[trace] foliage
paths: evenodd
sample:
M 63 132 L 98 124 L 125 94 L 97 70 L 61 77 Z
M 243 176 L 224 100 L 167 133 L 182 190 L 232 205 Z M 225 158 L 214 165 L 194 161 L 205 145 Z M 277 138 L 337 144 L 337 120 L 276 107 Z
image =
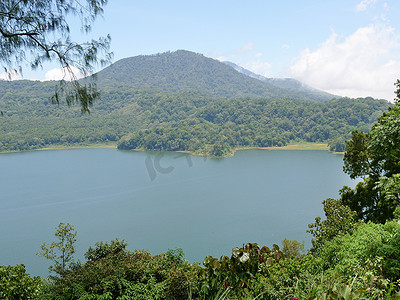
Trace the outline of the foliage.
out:
M 389 177 L 383 176 L 379 178 L 379 182 L 376 183 L 376 189 L 380 190 L 384 197 L 385 201 L 389 202 L 391 201 L 398 206 L 400 202 L 400 173 L 396 174 L 395 174 L 391 177 Z
M 274 244 L 272 250 L 265 246 L 261 248 L 257 243 L 248 243 L 241 248 L 237 247 L 233 248 L 231 258 L 226 256 L 219 259 L 210 256 L 206 257 L 203 263 L 205 268 L 201 271 L 202 281 L 201 294 L 206 299 L 215 295 L 223 288 L 227 288 L 231 289 L 229 296 L 241 297 L 246 294 L 248 289 L 251 289 L 251 282 L 264 266 L 270 266 L 284 258 L 284 254 L 280 251 L 279 246 Z
M 365 223 L 361 223 L 353 233 L 335 237 L 326 243 L 320 255 L 326 269 L 333 269 L 347 278 L 353 277 L 359 274 L 363 268 L 373 276 L 388 279 L 394 282 L 400 279 L 400 251 L 398 247 L 400 236 L 400 223 L 397 221 L 390 221 L 385 224 Z
M 10 266 L 0 266 L 0 299 L 8 299 L 12 300 L 25 299 L 37 299 L 40 295 L 43 283 L 40 277 L 31 277 L 26 273 L 25 266 L 21 264 L 22 265 Z
M 324 246 L 326 242 L 331 240 L 337 236 L 341 236 L 354 231 L 357 226 L 355 215 L 357 215 L 350 208 L 342 203 L 341 200 L 328 199 L 323 202 L 326 219 L 322 221 L 321 217 L 316 217 L 314 223 L 308 225 L 309 229 L 308 232 L 312 234 L 314 238 L 312 241 L 313 248 L 312 246 L 311 252 L 318 254 Z
M 88 112 L 95 98 L 99 96 L 94 83 L 82 84 L 78 81 L 71 68 L 76 66 L 85 76 L 93 71 L 93 66 L 98 62 L 105 63 L 109 61 L 111 56 L 108 52 L 110 36 L 82 43 L 71 40 L 70 33 L 70 26 L 68 22 L 73 15 L 77 15 L 81 22 L 81 30 L 86 33 L 90 32 L 93 22 L 102 12 L 107 0 L 86 0 L 82 1 L 68 0 L 21 1 L 13 0 L 9 1 L 0 1 L 0 60 L 6 67 L 22 69 L 21 64 L 28 61 L 33 69 L 40 68 L 45 61 L 57 61 L 65 73 L 65 77 L 72 76 L 73 80 L 69 85 L 62 79 L 52 99 L 58 103 L 63 94 L 69 105 L 76 101 L 80 103 L 82 112 Z M 105 53 L 104 58 L 100 58 L 100 53 Z
M 342 136 L 329 140 L 328 144 L 329 148 L 330 151 L 335 152 L 344 152 L 346 147 L 345 138 Z
M 332 137 L 339 135 L 343 136 L 351 131 L 348 121 L 348 116 L 342 114 L 346 108 L 363 103 L 365 109 L 374 102 L 359 100 L 353 102 L 345 99 L 328 101 L 323 103 L 307 102 L 284 99 L 258 99 L 228 100 L 221 99 L 210 103 L 201 103 L 194 102 L 193 104 L 200 107 L 193 110 L 193 115 L 187 117 L 179 113 L 164 101 L 160 101 L 156 104 L 163 107 L 163 111 L 151 110 L 158 115 L 153 118 L 163 122 L 131 133 L 120 140 L 118 144 L 118 149 L 136 149 L 178 151 L 193 151 L 212 156 L 219 156 L 231 154 L 233 149 L 239 147 L 260 147 L 283 146 L 291 142 L 301 141 L 314 142 L 326 142 Z M 365 123 L 358 123 L 357 127 L 368 128 Z M 182 120 L 176 121 L 182 116 Z M 338 118 L 341 114 L 343 119 Z M 361 114 L 359 118 L 364 118 Z
M 389 281 L 395 282 L 399 277 L 400 256 L 398 248 L 400 223 L 396 221 L 385 225 L 369 223 L 360 225 L 352 235 L 348 234 L 336 237 L 325 244 L 319 256 L 309 254 L 290 258 L 285 256 L 275 244 L 272 249 L 249 243 L 240 248 L 233 248 L 231 257 L 222 257 L 218 259 L 206 256 L 203 267 L 185 262 L 181 249 L 170 250 L 165 254 L 151 256 L 149 252 L 140 250 L 130 251 L 125 249 L 126 243 L 119 244 L 124 246 L 120 251 L 101 252 L 107 254 L 96 260 L 90 260 L 62 273 L 59 277 L 55 277 L 41 288 L 39 299 L 258 299 L 382 299 L 388 295 L 397 295 L 398 287 Z M 96 250 L 113 243 L 107 243 L 96 243 Z
M 42 256 L 47 259 L 53 261 L 54 265 L 50 266 L 49 270 L 57 273 L 60 275 L 64 273 L 71 265 L 73 261 L 73 255 L 75 251 L 74 243 L 76 242 L 76 231 L 72 225 L 68 223 L 60 223 L 56 229 L 55 236 L 57 240 L 52 242 L 49 244 L 45 242 L 41 246 L 41 251 L 37 253 L 38 256 Z
M 358 184 L 354 190 L 345 187 L 342 193 L 342 202 L 358 213 L 358 217 L 364 220 L 370 220 L 383 223 L 393 218 L 393 213 L 396 207 L 400 204 L 398 194 L 397 184 L 400 171 L 400 105 L 398 102 L 374 124 L 370 132 L 366 134 L 355 131 L 351 140 L 347 142 L 346 151 L 344 158 L 345 164 L 344 170 L 353 178 L 360 177 L 364 177 L 364 181 Z
M 168 262 L 177 264 L 178 265 L 184 263 L 185 261 L 184 253 L 182 249 L 181 248 L 177 248 L 175 249 L 168 249 L 166 253 L 165 252 L 165 257 Z
M 95 247 L 96 248 L 89 247 L 88 251 L 85 254 L 85 258 L 89 261 L 97 261 L 110 255 L 114 255 L 126 250 L 127 243 L 123 240 L 121 241 L 117 239 L 111 241 L 110 244 L 101 242 L 96 242 Z
M 90 247 L 85 256 L 88 261 L 62 273 L 62 276 L 54 278 L 47 292 L 47 298 L 70 299 L 181 299 L 186 298 L 190 291 L 196 292 L 195 288 L 197 280 L 198 266 L 189 264 L 183 259 L 184 255 L 181 250 L 170 250 L 165 254 L 151 256 L 149 252 L 140 250 L 130 251 L 126 249 L 126 242 L 117 239 L 108 243 L 97 243 L 94 248 Z
M 372 177 L 367 177 L 358 183 L 354 189 L 344 186 L 340 191 L 341 200 L 343 204 L 349 207 L 352 211 L 356 212 L 357 218 L 361 220 L 373 220 L 376 222 L 383 222 L 393 216 L 393 212 L 395 208 L 392 201 L 388 202 L 382 200 L 382 193 L 376 188 L 376 184 Z
M 352 136 L 350 140 L 346 142 L 345 154 L 344 159 L 344 165 L 343 170 L 353 179 L 359 177 L 364 176 L 369 174 L 369 169 L 373 167 L 370 164 L 370 155 L 367 150 L 369 138 L 368 134 L 356 130 L 352 132 Z
M 282 242 L 282 251 L 285 256 L 290 258 L 299 257 L 304 250 L 304 241 L 301 243 L 295 240 L 289 240 L 285 238 Z

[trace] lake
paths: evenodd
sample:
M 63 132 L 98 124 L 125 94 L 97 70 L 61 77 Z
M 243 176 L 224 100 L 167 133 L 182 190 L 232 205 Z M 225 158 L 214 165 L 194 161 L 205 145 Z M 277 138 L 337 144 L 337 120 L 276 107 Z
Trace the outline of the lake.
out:
M 218 159 L 196 157 L 178 153 L 154 153 L 123 151 L 112 149 L 70 149 L 72 150 L 38 151 L 0 155 L 0 265 L 25 264 L 30 275 L 47 276 L 49 263 L 44 259 L 35 255 L 43 242 L 52 242 L 56 225 L 62 222 L 70 222 L 78 232 L 75 257 L 83 261 L 83 254 L 98 241 L 109 241 L 117 237 L 128 241 L 128 249 L 146 249 L 155 255 L 177 247 L 182 248 L 189 262 L 201 261 L 208 255 L 218 256 L 231 254 L 231 248 L 250 242 L 254 242 L 271 247 L 273 243 L 280 244 L 284 238 L 305 241 L 306 247 L 310 247 L 311 235 L 306 233 L 307 224 L 314 222 L 316 216 L 323 216 L 322 201 L 328 197 L 337 198 L 339 189 L 344 185 L 354 186 L 355 182 L 342 172 L 342 155 L 321 151 L 284 151 L 250 150 L 238 151 L 234 157 Z

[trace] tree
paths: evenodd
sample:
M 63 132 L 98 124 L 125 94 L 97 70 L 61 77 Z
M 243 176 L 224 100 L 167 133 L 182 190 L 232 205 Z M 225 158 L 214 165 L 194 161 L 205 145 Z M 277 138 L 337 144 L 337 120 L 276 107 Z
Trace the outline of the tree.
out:
M 61 274 L 70 267 L 73 262 L 73 255 L 75 251 L 74 243 L 76 242 L 76 235 L 77 233 L 73 226 L 68 223 L 60 223 L 56 229 L 55 236 L 57 240 L 50 243 L 50 244 L 44 242 L 41 246 L 42 251 L 37 253 L 38 256 L 42 256 L 54 262 L 54 265 L 50 266 L 48 270 Z
M 73 80 L 70 84 L 64 80 L 60 81 L 52 98 L 52 102 L 59 103 L 63 96 L 69 106 L 76 101 L 80 103 L 82 112 L 89 112 L 89 108 L 99 94 L 94 81 L 90 80 L 83 84 L 79 82 L 72 71 L 72 67 L 78 68 L 85 76 L 91 73 L 95 65 L 99 62 L 103 64 L 110 61 L 112 54 L 108 52 L 110 41 L 110 36 L 102 37 L 97 40 L 80 43 L 71 40 L 69 20 L 71 16 L 78 16 L 81 22 L 81 31 L 89 34 L 92 25 L 96 18 L 102 14 L 107 0 L 44 0 L 40 1 L 22 0 L 0 0 L 0 60 L 6 71 L 16 72 L 16 68 L 22 73 L 21 63 L 28 61 L 32 69 L 42 67 L 43 63 L 49 61 L 57 61 L 66 75 L 71 75 Z
M 282 250 L 283 254 L 287 257 L 290 258 L 299 257 L 304 251 L 304 241 L 301 243 L 296 240 L 289 240 L 285 238 L 282 242 L 283 247 Z
M 122 241 L 117 239 L 113 240 L 109 243 L 97 242 L 96 241 L 95 248 L 89 247 L 88 251 L 85 254 L 85 258 L 89 261 L 98 261 L 110 255 L 115 255 L 126 250 L 127 243 L 123 240 Z
M 344 152 L 345 148 L 345 141 L 344 137 L 343 137 L 339 136 L 341 137 L 337 137 L 328 141 L 329 150 L 333 152 Z
M 344 158 L 344 171 L 349 174 L 351 178 L 363 177 L 363 182 L 358 183 L 355 189 L 351 189 L 346 187 L 342 190 L 341 196 L 342 202 L 356 212 L 359 218 L 383 223 L 393 218 L 393 212 L 400 203 L 397 185 L 400 172 L 400 102 L 397 101 L 395 105 L 376 122 L 369 133 L 361 133 L 354 130 L 351 140 L 346 143 L 346 150 Z
M 312 241 L 313 248 L 312 246 L 311 252 L 318 254 L 324 246 L 326 242 L 330 241 L 335 237 L 344 235 L 348 233 L 352 233 L 355 229 L 357 225 L 355 218 L 356 213 L 347 206 L 343 204 L 341 200 L 337 200 L 329 198 L 323 202 L 326 219 L 322 221 L 320 217 L 315 218 L 315 223 L 310 224 L 308 225 L 309 229 L 307 232 L 311 233 L 314 238 Z

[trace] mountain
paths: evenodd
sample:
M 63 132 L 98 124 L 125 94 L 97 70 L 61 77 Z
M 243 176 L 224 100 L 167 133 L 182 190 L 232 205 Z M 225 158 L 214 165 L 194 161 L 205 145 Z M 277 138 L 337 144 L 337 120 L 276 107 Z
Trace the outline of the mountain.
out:
M 178 51 L 152 55 L 144 55 L 122 59 L 101 71 L 97 73 L 99 85 L 104 87 L 117 86 L 128 88 L 161 92 L 197 92 L 209 96 L 236 98 L 253 97 L 285 98 L 324 101 L 333 98 L 333 95 L 304 88 L 294 87 L 288 84 L 281 84 L 275 80 L 262 80 L 248 76 L 221 62 L 190 51 L 178 50 Z
M 232 62 L 224 61 L 223 63 L 233 68 L 237 71 L 243 74 L 267 83 L 279 88 L 283 89 L 287 89 L 299 93 L 307 93 L 312 95 L 313 99 L 329 100 L 338 96 L 313 88 L 295 79 L 291 78 L 268 78 L 264 76 L 254 73 Z

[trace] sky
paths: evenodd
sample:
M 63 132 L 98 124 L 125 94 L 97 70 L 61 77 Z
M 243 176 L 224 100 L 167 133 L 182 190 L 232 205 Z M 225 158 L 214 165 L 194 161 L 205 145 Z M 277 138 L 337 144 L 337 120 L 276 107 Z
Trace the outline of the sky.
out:
M 393 102 L 394 94 L 394 83 L 400 76 L 400 0 L 394 0 L 237 0 L 204 0 L 200 1 L 176 0 L 163 1 L 159 0 L 109 0 L 104 12 L 104 16 L 96 21 L 89 36 L 82 36 L 79 30 L 73 31 L 73 38 L 82 41 L 110 34 L 112 39 L 111 50 L 114 54 L 113 61 L 132 56 L 153 54 L 182 49 L 196 52 L 215 59 L 233 62 L 256 73 L 267 77 L 294 78 L 308 85 L 341 96 L 383 98 Z M 24 79 L 58 79 L 61 73 L 54 64 L 47 64 L 40 70 L 32 71 L 27 67 L 23 69 Z

